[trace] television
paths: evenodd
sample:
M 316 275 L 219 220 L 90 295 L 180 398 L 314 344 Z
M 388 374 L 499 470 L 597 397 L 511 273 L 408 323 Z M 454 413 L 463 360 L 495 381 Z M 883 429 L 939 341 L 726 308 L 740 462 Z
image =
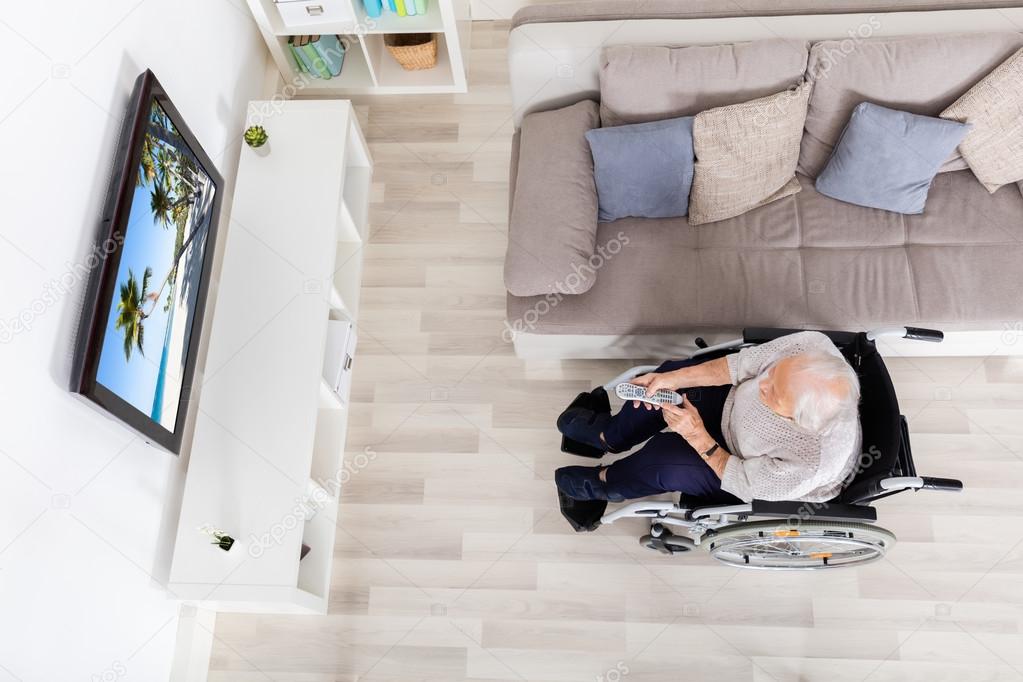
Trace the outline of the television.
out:
M 189 402 L 199 393 L 193 386 L 224 184 L 221 177 L 153 73 L 147 70 L 137 78 L 122 126 L 97 241 L 88 259 L 91 267 L 74 357 L 71 389 L 129 426 L 149 441 L 175 454 L 180 452 Z

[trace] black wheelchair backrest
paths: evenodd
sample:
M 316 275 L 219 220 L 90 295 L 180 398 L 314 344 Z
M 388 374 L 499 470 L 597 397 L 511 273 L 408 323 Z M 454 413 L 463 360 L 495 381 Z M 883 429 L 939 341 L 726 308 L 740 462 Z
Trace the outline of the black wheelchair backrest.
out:
M 864 334 L 857 334 L 853 341 L 840 347 L 843 354 L 856 370 L 860 380 L 860 417 L 862 433 L 862 448 L 852 479 L 837 500 L 848 503 L 861 502 L 877 493 L 881 479 L 900 474 L 900 450 L 909 445 L 903 443 L 904 434 L 903 423 L 897 398 L 887 367 L 872 342 L 868 341 Z

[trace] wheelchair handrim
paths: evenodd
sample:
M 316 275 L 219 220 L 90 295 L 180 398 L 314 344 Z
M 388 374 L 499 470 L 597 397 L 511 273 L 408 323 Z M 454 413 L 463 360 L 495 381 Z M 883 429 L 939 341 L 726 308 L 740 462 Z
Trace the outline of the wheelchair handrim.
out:
M 771 522 L 756 522 L 744 524 L 736 524 L 719 530 L 707 543 L 708 552 L 718 561 L 736 567 L 769 570 L 815 570 L 866 565 L 882 558 L 895 541 L 894 535 L 882 528 L 856 524 L 840 524 L 809 522 L 798 528 L 790 528 Z

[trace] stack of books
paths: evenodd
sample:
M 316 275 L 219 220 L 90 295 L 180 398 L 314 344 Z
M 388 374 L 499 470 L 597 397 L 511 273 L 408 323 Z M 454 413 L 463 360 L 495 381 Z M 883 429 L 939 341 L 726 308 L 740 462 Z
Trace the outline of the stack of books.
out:
M 379 17 L 384 11 L 388 11 L 401 17 L 423 15 L 427 14 L 427 0 L 363 0 L 367 13 L 371 17 Z
M 339 36 L 334 35 L 289 36 L 288 44 L 300 72 L 307 73 L 315 78 L 328 79 L 338 76 L 341 71 L 344 59 L 345 49 Z

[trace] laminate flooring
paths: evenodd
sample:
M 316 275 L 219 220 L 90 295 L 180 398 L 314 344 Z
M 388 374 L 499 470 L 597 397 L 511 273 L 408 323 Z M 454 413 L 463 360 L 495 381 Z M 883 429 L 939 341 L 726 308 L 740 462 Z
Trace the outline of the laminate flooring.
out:
M 574 534 L 557 512 L 552 469 L 576 459 L 560 453 L 553 420 L 569 398 L 625 369 L 626 361 L 522 361 L 504 339 L 502 267 L 507 237 L 507 166 L 513 129 L 506 66 L 507 22 L 476 22 L 472 38 L 468 95 L 363 98 L 354 101 L 376 164 L 374 178 L 347 451 L 349 466 L 363 453 L 343 492 L 328 615 L 323 616 L 219 614 L 210 673 L 211 682 L 343 682 L 512 680 L 638 682 L 669 680 L 882 682 L 900 680 L 998 681 L 1023 679 L 1023 360 L 1002 358 L 896 359 L 888 362 L 912 430 L 919 472 L 964 479 L 968 488 L 961 494 L 908 492 L 878 503 L 880 522 L 898 535 L 899 543 L 885 560 L 860 569 L 810 572 L 742 571 L 718 565 L 704 554 L 672 559 L 639 547 L 642 521 L 623 522 L 591 534 Z

